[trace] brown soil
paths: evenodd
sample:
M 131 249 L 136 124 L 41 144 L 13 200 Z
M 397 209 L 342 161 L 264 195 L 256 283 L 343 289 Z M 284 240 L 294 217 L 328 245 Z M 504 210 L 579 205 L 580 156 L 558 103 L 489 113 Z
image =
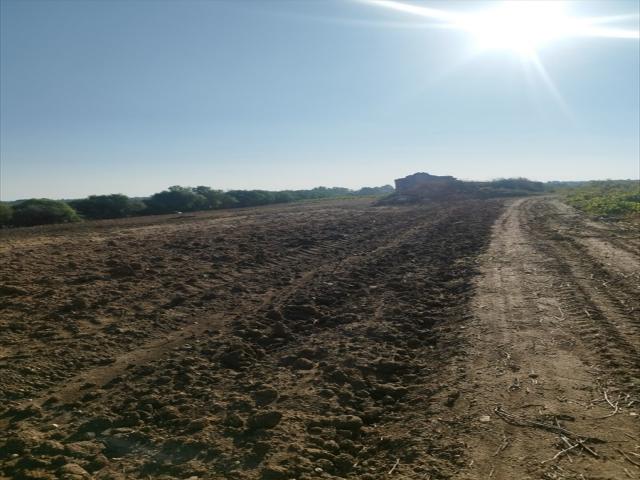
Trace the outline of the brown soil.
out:
M 408 207 L 374 207 L 365 201 L 333 201 L 222 212 L 113 221 L 0 232 L 0 478 L 226 478 L 230 479 L 379 478 L 623 478 L 640 473 L 638 406 L 640 309 L 637 230 L 590 222 L 551 198 L 512 200 L 505 209 L 500 201 L 463 201 Z M 558 458 L 560 428 L 569 430 L 568 442 L 586 441 Z
M 455 478 L 538 479 L 609 479 L 640 478 L 640 424 L 638 415 L 640 398 L 640 282 L 638 230 L 623 224 L 592 223 L 555 199 L 531 198 L 513 201 L 495 225 L 490 249 L 480 258 L 482 276 L 478 277 L 473 301 L 474 319 L 466 329 L 467 356 L 460 368 L 459 399 L 454 408 L 453 423 L 470 426 L 466 432 L 452 432 L 467 443 L 467 468 Z M 577 446 L 556 458 L 560 452 L 574 445 L 583 438 L 590 451 Z M 561 432 L 561 427 L 574 435 Z

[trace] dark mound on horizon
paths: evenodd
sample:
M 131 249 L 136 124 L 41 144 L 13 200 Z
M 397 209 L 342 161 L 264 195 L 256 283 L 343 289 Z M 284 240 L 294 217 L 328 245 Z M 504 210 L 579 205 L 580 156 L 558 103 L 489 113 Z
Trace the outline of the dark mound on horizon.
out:
M 460 199 L 489 198 L 515 196 L 524 196 L 544 192 L 545 188 L 543 182 L 536 182 L 523 178 L 500 179 L 489 182 L 469 182 L 459 180 L 452 176 L 440 176 L 419 172 L 400 179 L 395 179 L 395 192 L 379 201 L 378 204 L 411 204 L 424 202 Z

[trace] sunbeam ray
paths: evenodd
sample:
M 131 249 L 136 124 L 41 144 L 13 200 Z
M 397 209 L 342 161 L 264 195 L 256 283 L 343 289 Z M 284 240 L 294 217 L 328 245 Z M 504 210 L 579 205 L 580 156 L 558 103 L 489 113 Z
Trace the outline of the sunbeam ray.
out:
M 454 12 L 448 12 L 443 10 L 403 3 L 393 0 L 360 0 L 366 3 L 398 11 L 416 15 L 428 18 L 446 20 L 456 20 L 457 16 Z
M 570 118 L 574 118 L 569 108 L 562 95 L 556 86 L 553 80 L 550 76 L 546 68 L 537 53 L 533 53 L 529 59 L 531 64 L 549 92 L 558 104 L 564 114 Z

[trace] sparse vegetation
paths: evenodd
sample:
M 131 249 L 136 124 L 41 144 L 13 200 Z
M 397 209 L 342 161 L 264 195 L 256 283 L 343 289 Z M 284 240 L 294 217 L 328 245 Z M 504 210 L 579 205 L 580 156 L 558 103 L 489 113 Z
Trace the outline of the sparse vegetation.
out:
M 586 183 L 577 187 L 569 188 L 561 188 L 557 190 L 564 195 L 567 203 L 591 215 L 607 217 L 617 217 L 640 216 L 640 183 L 636 180 L 623 180 L 621 181 L 595 181 Z

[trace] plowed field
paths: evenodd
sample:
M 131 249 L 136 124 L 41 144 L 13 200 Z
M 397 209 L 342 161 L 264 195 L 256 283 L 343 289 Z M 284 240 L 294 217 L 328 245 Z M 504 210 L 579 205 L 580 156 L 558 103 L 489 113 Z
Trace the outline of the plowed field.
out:
M 154 217 L 0 232 L 0 478 L 67 479 L 190 478 L 212 479 L 397 478 L 635 478 L 640 472 L 638 406 L 640 387 L 640 262 L 638 232 L 632 225 L 592 223 L 551 197 L 505 201 L 459 201 L 409 207 L 374 206 L 368 201 L 331 201 L 210 213 Z

